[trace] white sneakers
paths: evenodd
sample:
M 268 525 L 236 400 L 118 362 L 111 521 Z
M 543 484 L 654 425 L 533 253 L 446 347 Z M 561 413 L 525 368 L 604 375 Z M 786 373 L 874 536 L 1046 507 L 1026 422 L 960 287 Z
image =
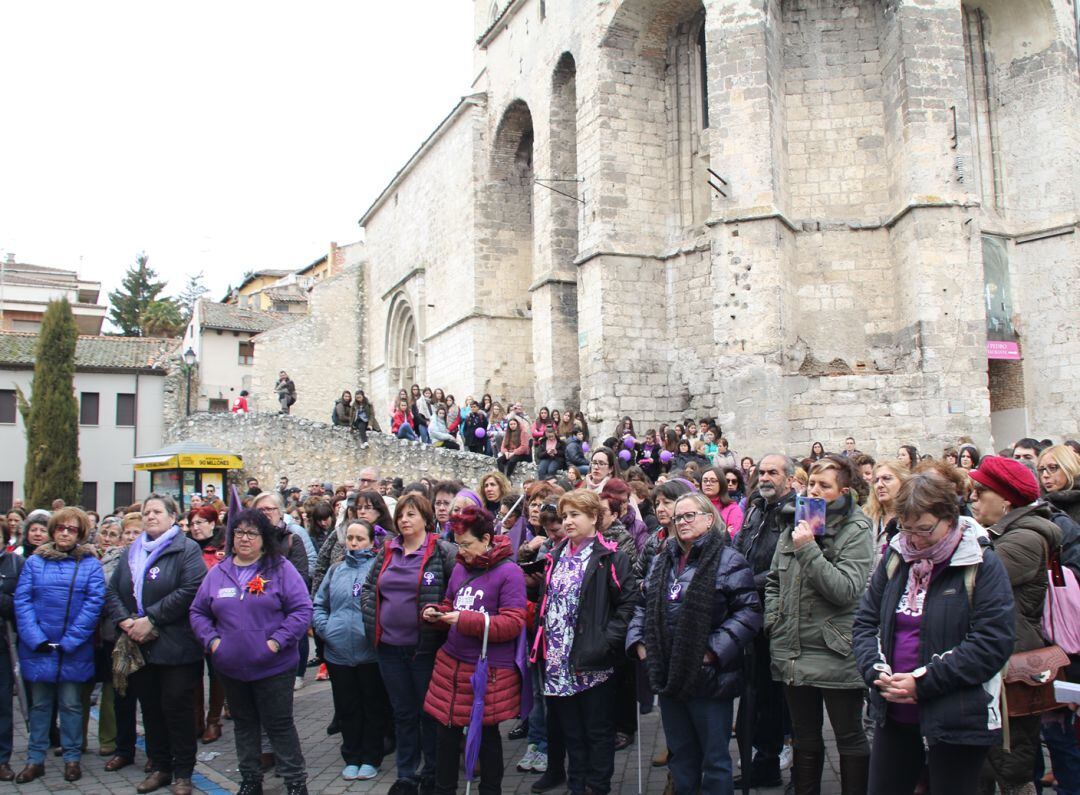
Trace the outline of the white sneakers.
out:
M 788 744 L 785 744 L 779 756 L 779 764 L 780 770 L 787 770 L 791 768 L 793 763 L 793 755 L 792 746 Z
M 541 773 L 546 772 L 548 765 L 548 761 L 547 754 L 540 752 L 536 744 L 529 744 L 527 749 L 524 755 L 517 765 L 517 770 L 521 772 L 534 772 Z
M 297 691 L 301 689 L 305 686 L 305 682 L 303 678 L 296 676 L 294 684 L 294 691 Z
M 346 780 L 367 780 L 374 779 L 378 774 L 378 770 L 373 765 L 365 764 L 360 766 L 352 765 L 347 765 L 342 772 L 342 778 Z

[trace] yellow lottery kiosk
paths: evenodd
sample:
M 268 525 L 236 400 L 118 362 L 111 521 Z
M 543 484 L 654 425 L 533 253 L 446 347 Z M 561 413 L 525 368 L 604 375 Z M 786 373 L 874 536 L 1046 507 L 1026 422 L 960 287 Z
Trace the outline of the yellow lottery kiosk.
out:
M 135 457 L 133 461 L 134 470 L 150 472 L 151 490 L 155 493 L 171 495 L 183 510 L 190 510 L 190 496 L 196 493 L 205 494 L 206 486 L 212 485 L 220 499 L 227 502 L 226 473 L 230 470 L 239 470 L 243 468 L 242 456 L 195 442 L 184 442 L 168 446 L 159 451 Z

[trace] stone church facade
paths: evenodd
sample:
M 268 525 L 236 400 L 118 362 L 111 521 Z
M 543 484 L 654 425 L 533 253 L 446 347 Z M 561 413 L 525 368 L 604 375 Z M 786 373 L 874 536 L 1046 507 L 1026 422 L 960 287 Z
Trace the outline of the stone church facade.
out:
M 387 409 L 398 386 L 419 382 L 465 395 L 518 399 L 528 406 L 580 407 L 606 432 L 626 413 L 642 428 L 688 416 L 718 416 L 741 450 L 783 445 L 800 450 L 819 437 L 831 448 L 852 431 L 864 449 L 891 453 L 901 441 L 939 447 L 967 434 L 983 447 L 1028 434 L 1059 437 L 1080 432 L 1080 196 L 1080 101 L 1076 8 L 1067 0 L 476 0 L 473 86 L 364 214 L 359 376 Z

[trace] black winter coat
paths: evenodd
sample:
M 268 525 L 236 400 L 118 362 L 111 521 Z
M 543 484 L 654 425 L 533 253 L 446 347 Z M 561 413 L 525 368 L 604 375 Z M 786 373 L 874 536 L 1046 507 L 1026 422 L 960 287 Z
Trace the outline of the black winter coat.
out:
M 557 440 L 555 450 L 549 454 L 547 450 L 546 441 L 542 439 L 536 444 L 537 454 L 537 463 L 546 460 L 555 461 L 557 469 L 561 470 L 566 468 L 566 446 L 561 440 Z
M 290 561 L 301 576 L 310 592 L 312 582 L 306 549 L 303 541 L 289 530 L 287 526 L 278 526 L 279 553 Z
M 19 575 L 25 562 L 20 555 L 0 549 L 0 621 L 15 621 L 14 604 L 14 595 Z M 0 648 L 6 648 L 6 641 L 0 640 Z
M 702 665 L 696 688 L 696 695 L 703 698 L 733 698 L 740 694 L 742 686 L 743 650 L 760 630 L 763 623 L 762 603 L 754 585 L 753 575 L 747 561 L 726 541 L 716 574 L 711 627 L 707 647 L 718 660 L 712 665 Z M 681 555 L 681 547 L 676 543 L 667 544 L 652 561 L 641 587 L 642 596 L 636 607 L 627 632 L 626 649 L 636 659 L 633 647 L 645 640 L 646 604 L 654 569 L 662 554 L 673 558 L 667 581 L 661 586 L 666 594 L 671 592 L 676 583 L 680 584 L 679 592 L 685 595 L 697 570 L 700 554 L 700 543 L 692 547 L 682 572 L 678 572 L 677 558 Z M 678 627 L 678 617 L 683 607 L 682 601 L 665 600 L 669 639 Z
M 795 502 L 796 492 L 793 490 L 775 503 L 768 503 L 757 493 L 749 503 L 742 529 L 734 538 L 735 548 L 748 560 L 754 573 L 755 583 L 760 595 L 764 595 L 765 581 L 771 566 L 777 543 L 783 531 L 794 527 Z
M 976 539 L 974 530 L 967 530 L 946 571 L 932 579 L 925 600 L 919 638 L 921 668 L 916 670 L 920 732 L 930 745 L 941 743 L 988 746 L 999 741 L 1001 718 L 998 699 L 1001 684 L 999 673 L 1013 651 L 1015 633 L 1013 592 L 1004 566 L 985 541 Z M 906 588 L 909 568 L 893 545 L 874 572 L 853 623 L 853 650 L 860 674 L 870 688 L 870 715 L 878 726 L 885 724 L 887 703 L 874 683 L 882 666 L 892 659 L 897 607 Z M 977 565 L 972 600 L 968 601 L 965 571 L 970 565 Z M 895 555 L 900 561 L 892 577 L 888 576 L 888 560 Z
M 1047 493 L 1044 498 L 1055 509 L 1063 512 L 1067 514 L 1072 518 L 1074 522 L 1080 523 L 1080 489 L 1063 490 Z
M 581 585 L 579 609 L 570 657 L 574 670 L 579 672 L 600 671 L 613 667 L 625 658 L 625 641 L 627 629 L 639 595 L 638 586 L 630 559 L 625 553 L 609 548 L 599 536 L 593 540 L 593 548 L 588 560 Z M 554 568 L 569 543 L 565 538 L 550 553 L 538 596 L 540 606 L 537 612 L 537 648 L 543 649 L 542 633 L 545 629 L 546 592 Z
M 440 604 L 444 599 L 450 576 L 456 563 L 457 549 L 455 545 L 440 538 L 435 534 L 427 534 L 425 558 L 418 587 L 418 611 L 417 620 L 420 632 L 417 653 L 435 653 L 446 639 L 448 633 L 436 625 L 423 621 L 420 615 L 426 606 Z M 388 563 L 385 543 L 377 554 L 361 594 L 361 609 L 366 637 L 373 645 L 378 646 L 381 634 L 378 580 Z M 433 574 L 431 578 L 426 577 L 427 572 Z
M 181 533 L 174 537 L 146 574 L 143 590 L 144 609 L 157 631 L 158 637 L 141 645 L 147 664 L 178 665 L 202 662 L 204 651 L 190 626 L 189 609 L 207 571 L 201 548 L 196 542 Z M 115 626 L 129 618 L 138 618 L 129 558 L 125 553 L 121 558 L 107 586 L 106 609 Z M 155 578 L 149 573 L 155 568 L 159 570 Z

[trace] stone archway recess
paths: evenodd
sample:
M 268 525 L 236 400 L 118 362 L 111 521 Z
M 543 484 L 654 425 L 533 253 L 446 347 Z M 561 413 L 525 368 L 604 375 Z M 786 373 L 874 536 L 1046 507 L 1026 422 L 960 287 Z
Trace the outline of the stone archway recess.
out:
M 416 320 L 409 302 L 403 294 L 399 294 L 392 300 L 389 312 L 387 326 L 386 357 L 388 368 L 388 384 L 394 392 L 401 388 L 407 388 L 418 380 L 420 353 Z

